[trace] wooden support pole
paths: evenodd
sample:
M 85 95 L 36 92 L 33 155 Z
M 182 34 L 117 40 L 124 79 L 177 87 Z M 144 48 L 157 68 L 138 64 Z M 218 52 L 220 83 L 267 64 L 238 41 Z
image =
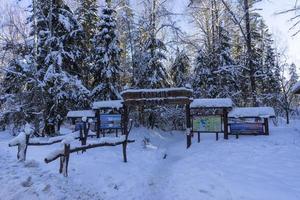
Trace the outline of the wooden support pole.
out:
M 17 144 L 18 148 L 17 159 L 23 161 L 27 160 L 26 159 L 27 147 L 28 147 L 30 135 L 27 135 L 26 133 L 25 138 L 25 144 Z
M 129 135 L 128 128 L 128 122 L 129 118 L 128 107 L 124 105 L 123 108 L 123 133 L 125 136 L 125 140 L 122 144 L 123 154 L 123 161 L 126 162 L 127 162 L 127 153 L 126 151 L 127 147 L 128 133 Z
M 95 113 L 96 119 L 96 133 L 98 139 L 100 136 L 100 111 L 98 110 L 96 110 L 96 115 Z
M 217 131 L 216 136 L 216 141 L 218 141 L 219 137 L 219 133 Z
M 227 141 L 228 137 L 228 112 L 226 108 L 224 108 L 223 111 L 224 125 L 224 139 L 226 139 Z
M 265 134 L 265 135 L 269 135 L 269 127 L 268 118 L 264 118 Z
M 62 172 L 65 177 L 69 176 L 68 175 L 68 166 L 70 151 L 70 144 L 64 144 L 64 155 L 62 156 L 60 156 L 60 167 L 59 171 L 61 174 Z
M 186 127 L 187 133 L 186 131 L 187 143 L 187 148 L 189 148 L 190 147 L 192 143 L 191 132 L 191 125 L 190 110 L 190 104 L 186 104 Z
M 198 143 L 200 143 L 200 132 L 198 132 Z

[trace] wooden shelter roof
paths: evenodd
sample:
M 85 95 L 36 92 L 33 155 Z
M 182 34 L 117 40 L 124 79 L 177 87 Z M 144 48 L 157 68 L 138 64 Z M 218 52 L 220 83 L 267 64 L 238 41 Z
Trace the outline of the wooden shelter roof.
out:
M 238 107 L 229 112 L 228 116 L 231 118 L 251 118 L 255 117 L 264 118 L 270 118 L 275 117 L 275 112 L 273 108 L 271 107 Z
M 294 94 L 300 94 L 300 81 L 298 82 L 293 86 L 292 91 Z
M 192 98 L 193 90 L 186 88 L 183 87 L 179 88 L 173 88 L 151 89 L 132 89 L 126 90 L 121 93 L 125 105 L 145 105 L 166 104 L 189 104 L 192 100 Z
M 123 107 L 123 100 L 109 100 L 105 101 L 99 101 L 93 102 L 92 107 L 92 109 L 96 110 L 101 109 L 119 109 Z
M 67 118 L 80 118 L 84 117 L 91 118 L 95 117 L 95 112 L 92 110 L 77 110 L 73 111 L 69 111 L 67 114 Z
M 231 99 L 229 98 L 205 98 L 203 99 L 194 99 L 191 104 L 191 108 L 231 108 L 233 107 L 233 103 Z

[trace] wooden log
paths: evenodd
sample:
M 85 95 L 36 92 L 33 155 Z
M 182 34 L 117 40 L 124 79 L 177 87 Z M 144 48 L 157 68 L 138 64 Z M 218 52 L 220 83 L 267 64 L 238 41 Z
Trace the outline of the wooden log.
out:
M 54 157 L 50 159 L 45 158 L 44 160 L 46 164 L 47 162 L 47 164 L 65 155 L 61 154 L 59 154 Z
M 39 142 L 33 143 L 34 142 L 30 142 L 29 141 L 28 146 L 41 146 L 50 145 L 58 143 L 59 143 L 63 140 L 56 140 L 58 141 L 48 142 L 41 142 L 43 143 Z

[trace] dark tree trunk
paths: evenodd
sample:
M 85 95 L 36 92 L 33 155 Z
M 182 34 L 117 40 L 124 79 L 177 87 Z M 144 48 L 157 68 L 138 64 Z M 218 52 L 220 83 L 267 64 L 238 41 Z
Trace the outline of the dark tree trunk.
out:
M 245 21 L 246 34 L 246 38 L 247 56 L 247 64 L 249 71 L 250 84 L 251 88 L 252 104 L 254 106 L 258 106 L 257 100 L 256 97 L 256 83 L 254 73 L 255 75 L 255 70 L 253 64 L 252 58 L 253 54 L 252 55 L 251 37 L 251 32 L 250 21 L 249 6 L 249 2 L 248 0 L 244 0 Z
M 289 117 L 290 114 L 288 110 L 286 110 L 286 123 L 289 124 L 290 122 L 290 115 Z

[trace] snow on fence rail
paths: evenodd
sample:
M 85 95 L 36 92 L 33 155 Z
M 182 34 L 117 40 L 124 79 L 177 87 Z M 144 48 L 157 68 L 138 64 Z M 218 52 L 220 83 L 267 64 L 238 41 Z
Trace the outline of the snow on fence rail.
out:
M 61 136 L 54 137 L 47 139 L 49 140 L 45 140 L 38 138 L 30 138 L 30 133 L 21 132 L 20 134 L 9 142 L 9 147 L 18 146 L 18 150 L 17 157 L 19 160 L 24 161 L 26 160 L 26 154 L 28 145 L 29 146 L 37 146 L 50 145 L 61 142 L 62 141 L 67 137 L 75 139 L 79 138 L 80 134 L 79 135 L 80 131 L 76 131 L 78 132 L 72 132 L 72 133 Z
M 59 172 L 63 174 L 65 177 L 68 176 L 68 166 L 70 154 L 76 152 L 82 151 L 82 152 L 87 150 L 88 149 L 100 147 L 111 146 L 115 146 L 122 145 L 123 147 L 123 158 L 124 162 L 127 162 L 127 154 L 126 149 L 127 143 L 131 143 L 135 141 L 133 140 L 128 140 L 128 133 L 127 135 L 123 135 L 119 137 L 113 138 L 109 137 L 105 137 L 101 138 L 96 141 L 91 141 L 84 145 L 77 145 L 71 146 L 71 141 L 69 140 L 63 140 L 62 142 L 62 146 L 59 148 L 51 152 L 44 160 L 47 163 L 49 163 L 59 158 L 60 158 L 60 165 Z

